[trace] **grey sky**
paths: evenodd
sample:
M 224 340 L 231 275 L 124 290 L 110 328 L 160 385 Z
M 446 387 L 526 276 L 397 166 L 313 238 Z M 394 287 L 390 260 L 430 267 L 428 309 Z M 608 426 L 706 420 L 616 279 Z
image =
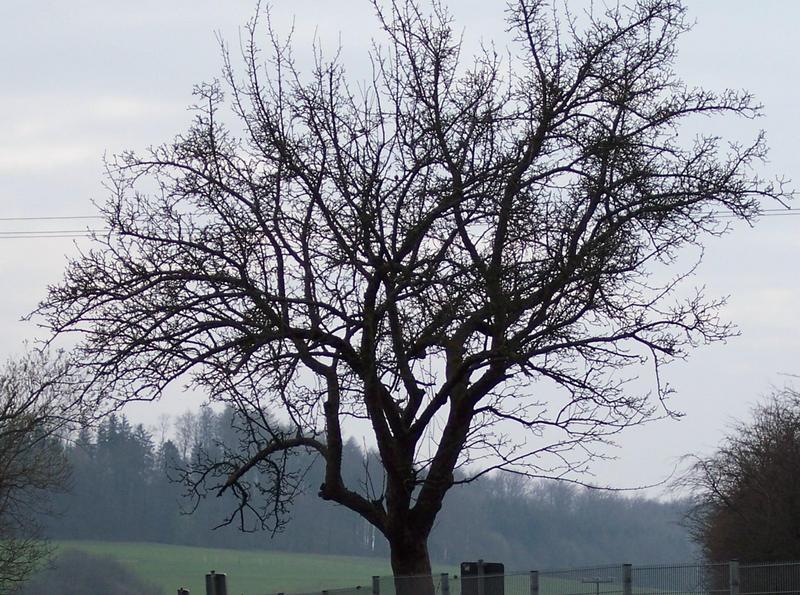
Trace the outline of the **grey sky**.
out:
M 254 1 L 169 0 L 128 3 L 75 0 L 71 2 L 3 0 L 0 10 L 0 218 L 92 215 L 91 199 L 103 201 L 102 155 L 164 142 L 186 125 L 193 84 L 218 76 L 221 62 L 215 31 L 236 46 L 239 28 L 254 12 Z M 797 256 L 800 251 L 800 216 L 765 217 L 754 230 L 739 225 L 725 239 L 709 241 L 705 260 L 694 281 L 714 294 L 731 296 L 725 315 L 737 323 L 743 335 L 726 344 L 699 349 L 688 361 L 667 369 L 668 379 L 678 392 L 671 405 L 687 414 L 681 422 L 661 422 L 629 432 L 620 439 L 619 460 L 595 466 L 598 484 L 629 485 L 656 482 L 668 473 L 680 454 L 711 449 L 732 417 L 745 417 L 750 405 L 773 386 L 787 383 L 786 373 L 799 373 L 800 291 Z M 737 139 L 750 139 L 759 128 L 766 129 L 772 152 L 766 175 L 780 173 L 800 181 L 796 144 L 800 134 L 796 109 L 800 71 L 795 43 L 800 4 L 791 0 L 687 0 L 691 18 L 698 20 L 695 29 L 683 39 L 678 72 L 687 82 L 713 88 L 748 88 L 765 107 L 765 118 L 735 123 L 713 131 Z M 23 341 L 37 334 L 34 326 L 17 322 L 43 296 L 47 283 L 58 282 L 67 256 L 77 254 L 73 239 L 7 239 L 0 236 L 0 276 L 5 288 L 0 294 L 0 356 L 19 353 Z M 296 14 L 296 43 L 301 58 L 316 32 L 327 47 L 333 47 L 341 32 L 345 61 L 352 61 L 351 72 L 358 74 L 374 23 L 367 0 L 281 0 L 272 3 L 276 27 L 283 32 Z M 451 1 L 468 43 L 502 33 L 502 4 L 471 0 Z M 0 232 L 69 229 L 103 224 L 89 221 L 0 221 Z M 159 411 L 182 411 L 187 401 L 174 399 L 160 407 L 137 407 L 131 415 L 153 424 Z

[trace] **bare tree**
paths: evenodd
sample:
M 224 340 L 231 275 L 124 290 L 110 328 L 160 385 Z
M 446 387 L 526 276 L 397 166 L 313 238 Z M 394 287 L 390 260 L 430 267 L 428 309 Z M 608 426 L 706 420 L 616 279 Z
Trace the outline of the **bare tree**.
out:
M 49 553 L 49 546 L 40 533 L 40 519 L 48 509 L 47 502 L 49 494 L 66 488 L 68 468 L 58 436 L 80 417 L 82 391 L 72 381 L 68 362 L 61 356 L 52 357 L 43 352 L 33 352 L 20 359 L 8 361 L 0 371 L 0 590 L 7 593 L 11 587 L 25 581 Z
M 800 394 L 786 387 L 753 410 L 752 421 L 735 423 L 714 454 L 705 458 L 697 458 L 690 471 L 679 483 L 680 487 L 690 487 L 694 493 L 695 503 L 687 519 L 694 538 L 709 560 L 782 561 L 800 559 L 800 483 L 796 474 L 800 461 Z
M 368 85 L 351 86 L 337 57 L 327 62 L 320 54 L 307 77 L 297 70 L 289 42 L 270 32 L 266 59 L 256 45 L 260 27 L 255 19 L 243 44 L 243 77 L 228 53 L 224 84 L 201 85 L 195 123 L 186 133 L 144 155 L 126 153 L 109 166 L 112 195 L 103 208 L 111 231 L 72 264 L 38 311 L 57 335 L 76 331 L 83 339 L 76 354 L 100 391 L 124 400 L 157 398 L 167 384 L 191 374 L 191 383 L 239 410 L 243 421 L 242 447 L 204 468 L 203 480 L 240 496 L 241 507 L 273 521 L 297 483 L 282 461 L 294 449 L 317 451 L 327 469 L 318 495 L 359 513 L 388 539 L 396 576 L 430 572 L 426 541 L 449 488 L 494 469 L 557 478 L 581 470 L 620 430 L 670 411 L 662 404 L 670 389 L 658 379 L 662 366 L 698 344 L 725 339 L 733 330 L 716 317 L 722 302 L 685 289 L 687 249 L 725 231 L 731 219 L 754 220 L 764 199 L 788 199 L 781 183 L 768 183 L 753 172 L 767 151 L 760 135 L 752 144 L 724 146 L 712 135 L 685 141 L 679 133 L 697 116 L 756 116 L 760 111 L 748 93 L 687 88 L 672 71 L 677 39 L 688 29 L 678 0 L 643 0 L 574 18 L 540 0 L 513 0 L 506 11 L 513 44 L 506 55 L 487 48 L 465 65 L 453 20 L 442 4 L 395 0 L 386 7 L 374 4 L 381 30 L 371 55 L 373 75 Z M 347 486 L 341 476 L 343 428 L 348 418 L 368 421 L 386 478 Z M 641 373 L 652 365 L 652 393 L 632 391 L 625 379 Z M 224 86 L 241 132 L 224 126 Z M 258 469 L 278 482 L 268 488 Z
M 182 458 L 186 460 L 191 451 L 192 447 L 198 442 L 197 429 L 197 415 L 191 411 L 187 410 L 177 418 L 175 424 L 176 440 L 178 448 Z

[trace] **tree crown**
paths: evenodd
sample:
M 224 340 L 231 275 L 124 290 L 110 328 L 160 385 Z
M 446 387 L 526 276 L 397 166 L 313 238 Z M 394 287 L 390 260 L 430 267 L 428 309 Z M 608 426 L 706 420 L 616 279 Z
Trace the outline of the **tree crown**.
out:
M 716 317 L 721 301 L 678 292 L 689 271 L 676 260 L 680 251 L 726 229 L 727 217 L 755 219 L 762 199 L 787 199 L 783 185 L 766 182 L 752 171 L 767 151 L 761 135 L 748 145 L 720 148 L 720 138 L 702 135 L 687 143 L 679 135 L 686 120 L 697 115 L 757 116 L 759 109 L 748 93 L 687 88 L 672 71 L 678 37 L 687 29 L 683 6 L 674 0 L 645 0 L 587 15 L 583 24 L 537 0 L 515 0 L 506 13 L 514 44 L 506 58 L 489 48 L 465 65 L 453 21 L 442 4 L 397 0 L 384 7 L 374 4 L 385 41 L 371 53 L 373 76 L 366 86 L 351 85 L 339 60 L 319 57 L 308 77 L 297 71 L 290 45 L 270 31 L 270 53 L 264 62 L 258 48 L 259 19 L 251 21 L 243 47 L 244 77 L 226 52 L 225 82 L 199 86 L 196 121 L 187 132 L 145 154 L 126 153 L 109 165 L 111 196 L 103 208 L 110 228 L 93 249 L 75 260 L 38 310 L 56 334 L 75 331 L 83 337 L 77 355 L 97 386 L 123 400 L 157 397 L 167 384 L 192 373 L 192 383 L 238 408 L 245 421 L 244 446 L 226 469 L 220 486 L 248 492 L 247 473 L 256 466 L 282 477 L 273 457 L 297 447 L 318 450 L 329 468 L 320 494 L 354 509 L 390 535 L 398 520 L 428 532 L 458 466 L 473 464 L 464 482 L 491 468 L 548 476 L 583 469 L 596 444 L 652 416 L 670 389 L 658 379 L 660 366 L 700 343 L 726 338 L 733 330 Z M 368 420 L 387 477 L 377 494 L 342 485 L 342 419 Z M 648 361 L 656 368 L 656 399 L 627 390 L 626 379 Z M 227 104 L 241 127 L 241 136 L 222 123 Z

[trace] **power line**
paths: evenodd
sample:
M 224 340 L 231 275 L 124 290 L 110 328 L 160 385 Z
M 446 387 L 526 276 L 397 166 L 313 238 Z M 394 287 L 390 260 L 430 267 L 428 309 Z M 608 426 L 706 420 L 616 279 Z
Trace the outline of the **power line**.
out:
M 93 237 L 94 234 L 108 232 L 110 229 L 93 229 L 87 228 L 85 229 L 66 229 L 44 230 L 10 230 L 0 231 L 0 240 L 5 239 L 33 239 L 56 238 L 70 238 Z
M 97 215 L 85 215 L 83 216 L 31 216 L 9 217 L 0 217 L 0 222 L 27 221 L 74 220 L 101 219 L 105 219 L 105 216 Z M 800 215 L 800 209 L 784 208 L 770 208 L 760 210 L 759 216 L 763 217 L 774 216 L 787 216 Z M 739 217 L 735 213 L 727 212 L 710 213 L 722 217 Z
M 108 228 L 85 228 L 87 229 L 23 230 L 0 230 L 0 239 L 41 239 L 52 238 L 56 239 L 83 238 L 89 238 L 96 234 L 114 232 Z M 105 219 L 101 216 L 85 215 L 87 216 L 41 216 L 19 217 L 0 217 L 0 222 L 51 221 L 74 220 L 88 220 Z M 771 208 L 773 209 L 763 209 L 757 217 L 761 218 L 788 217 L 800 216 L 800 209 Z M 735 213 L 725 212 L 707 213 L 719 218 L 735 219 L 739 217 Z
M 92 216 L 41 216 L 19 217 L 0 217 L 0 221 L 36 221 L 59 220 L 75 220 L 98 219 L 104 219 L 105 217 L 97 215 Z
M 66 234 L 62 235 L 54 234 L 52 235 L 0 235 L 0 241 L 6 239 L 36 239 L 59 238 L 89 238 L 93 236 L 86 234 Z
M 795 216 L 800 215 L 800 210 L 796 209 L 762 209 L 757 216 L 759 218 L 776 217 Z M 739 218 L 739 215 L 729 212 L 712 212 L 708 215 L 713 215 L 722 218 Z
M 107 229 L 91 229 L 87 228 L 85 229 L 53 230 L 34 230 L 30 231 L 20 230 L 0 231 L 0 235 L 15 234 L 21 235 L 34 234 L 86 234 L 96 232 L 110 231 Z

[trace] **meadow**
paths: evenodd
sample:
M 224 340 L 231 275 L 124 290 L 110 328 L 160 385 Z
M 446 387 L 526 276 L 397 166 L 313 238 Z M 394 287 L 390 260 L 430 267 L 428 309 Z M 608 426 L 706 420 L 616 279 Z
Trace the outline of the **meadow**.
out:
M 279 591 L 294 592 L 360 585 L 369 586 L 372 575 L 386 575 L 391 573 L 388 560 L 373 558 L 321 555 L 264 551 L 220 549 L 149 543 L 94 541 L 58 541 L 54 543 L 58 551 L 73 549 L 100 556 L 106 556 L 116 559 L 148 581 L 162 587 L 166 594 L 174 594 L 179 587 L 189 588 L 193 595 L 205 595 L 205 575 L 211 570 L 227 574 L 229 595 L 258 595 L 273 594 Z
M 148 582 L 161 587 L 165 595 L 174 594 L 179 587 L 188 588 L 192 595 L 205 595 L 205 575 L 211 570 L 227 574 L 228 595 L 274 595 L 278 593 L 319 592 L 324 589 L 351 588 L 361 584 L 364 593 L 371 593 L 371 577 L 377 575 L 388 578 L 391 573 L 388 560 L 353 556 L 341 556 L 258 550 L 240 550 L 135 542 L 91 541 L 54 541 L 57 553 L 74 550 L 96 556 L 114 559 Z M 588 567 L 557 571 L 545 571 L 539 575 L 539 592 L 544 595 L 623 595 L 622 565 L 593 568 Z M 647 579 L 646 584 L 632 584 L 632 595 L 660 593 L 697 593 L 705 591 L 700 583 L 688 585 L 683 584 L 700 578 L 701 566 L 687 565 L 652 566 L 639 580 Z M 504 583 L 506 594 L 530 593 L 530 578 L 527 572 L 517 572 L 507 567 Z M 435 566 L 434 573 L 446 572 L 451 575 L 451 592 L 459 593 L 458 567 Z M 391 580 L 382 580 L 380 592 L 393 593 Z

